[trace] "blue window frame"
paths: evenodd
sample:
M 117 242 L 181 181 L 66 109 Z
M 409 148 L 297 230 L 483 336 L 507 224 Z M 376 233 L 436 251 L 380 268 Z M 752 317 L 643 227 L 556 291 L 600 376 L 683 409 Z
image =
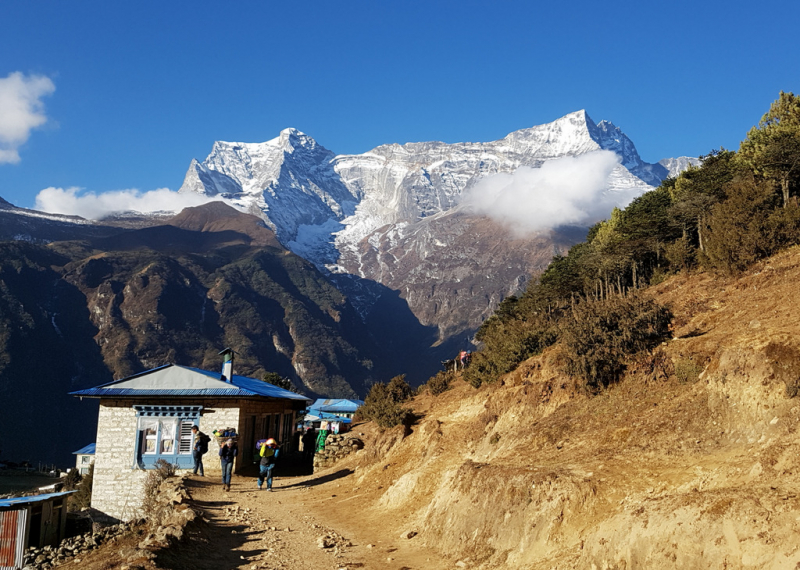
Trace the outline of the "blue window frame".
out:
M 138 406 L 133 406 L 137 413 L 137 433 L 135 459 L 135 467 L 143 469 L 153 469 L 157 460 L 162 459 L 183 469 L 193 468 L 192 450 L 194 441 L 191 427 L 198 424 L 203 406 Z

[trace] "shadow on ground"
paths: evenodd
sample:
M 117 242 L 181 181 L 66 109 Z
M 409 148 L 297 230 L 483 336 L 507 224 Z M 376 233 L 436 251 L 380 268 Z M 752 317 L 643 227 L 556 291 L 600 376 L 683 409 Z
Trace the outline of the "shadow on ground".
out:
M 288 485 L 281 485 L 281 489 L 286 489 L 294 487 L 312 487 L 333 481 L 350 475 L 355 472 L 350 469 L 343 469 L 338 471 L 314 478 Z
M 187 527 L 187 538 L 176 546 L 159 552 L 157 558 L 158 567 L 167 570 L 184 570 L 188 568 L 195 570 L 216 570 L 222 568 L 238 568 L 249 559 L 266 551 L 262 549 L 247 549 L 247 543 L 258 540 L 259 532 L 248 530 L 249 526 L 238 523 L 228 522 L 224 515 L 225 506 L 237 504 L 233 501 L 193 501 L 194 505 L 202 510 L 203 517 Z M 199 488 L 219 484 L 216 479 L 206 478 L 200 480 L 191 478 L 186 480 L 186 485 L 190 492 Z

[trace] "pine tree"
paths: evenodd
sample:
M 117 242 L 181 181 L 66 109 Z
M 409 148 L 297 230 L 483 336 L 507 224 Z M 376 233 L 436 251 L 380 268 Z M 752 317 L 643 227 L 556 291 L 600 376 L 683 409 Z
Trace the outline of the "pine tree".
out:
M 756 173 L 779 184 L 783 200 L 783 208 L 787 207 L 792 191 L 800 177 L 800 98 L 790 93 L 781 92 L 778 98 L 762 118 L 758 125 L 750 130 L 747 137 L 740 145 L 740 156 Z

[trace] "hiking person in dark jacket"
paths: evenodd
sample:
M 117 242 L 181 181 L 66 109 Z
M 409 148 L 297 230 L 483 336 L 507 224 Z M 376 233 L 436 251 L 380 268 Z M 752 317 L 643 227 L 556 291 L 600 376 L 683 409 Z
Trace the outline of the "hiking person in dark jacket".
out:
M 223 489 L 229 492 L 234 460 L 238 453 L 238 448 L 232 439 L 228 439 L 224 445 L 220 448 L 219 455 L 221 460 Z
M 305 432 L 302 437 L 303 445 L 303 453 L 304 459 L 308 461 L 312 461 L 315 451 L 315 441 L 316 439 L 312 428 L 308 428 Z
M 210 441 L 210 437 L 199 430 L 198 426 L 194 425 L 191 429 L 194 436 L 194 443 L 192 452 L 194 464 L 193 474 L 197 475 L 199 470 L 200 477 L 204 476 L 204 469 L 202 460 L 202 456 L 208 451 L 208 444 Z
M 260 452 L 260 468 L 258 478 L 258 489 L 261 490 L 264 480 L 266 479 L 268 491 L 272 492 L 273 472 L 279 453 L 277 442 L 270 437 L 261 447 Z

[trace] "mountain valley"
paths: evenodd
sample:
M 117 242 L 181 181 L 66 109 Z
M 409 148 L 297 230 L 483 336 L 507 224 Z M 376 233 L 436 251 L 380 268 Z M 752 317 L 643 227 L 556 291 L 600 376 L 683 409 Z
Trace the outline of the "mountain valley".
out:
M 362 155 L 335 155 L 304 134 L 289 128 L 267 143 L 217 143 L 204 163 L 193 161 L 181 190 L 223 200 L 251 213 L 247 215 L 214 201 L 173 216 L 123 213 L 99 221 L 34 211 L 0 202 L 0 237 L 3 242 L 0 383 L 7 396 L 0 413 L 30 430 L 32 442 L 43 458 L 60 457 L 91 439 L 92 425 L 79 426 L 65 393 L 170 362 L 216 369 L 218 350 L 229 345 L 239 352 L 236 369 L 247 376 L 276 372 L 310 394 L 363 397 L 371 384 L 404 373 L 413 386 L 423 382 L 459 350 L 470 346 L 474 332 L 507 296 L 523 291 L 553 258 L 584 238 L 586 227 L 564 226 L 523 234 L 462 202 L 462 193 L 487 176 L 601 150 L 618 152 L 618 163 L 607 180 L 606 194 L 634 196 L 694 162 L 685 158 L 653 164 L 642 162 L 629 138 L 607 121 L 596 124 L 581 110 L 547 125 L 521 130 L 493 143 L 419 143 L 384 145 Z M 41 429 L 20 404 L 43 399 L 70 428 L 53 440 Z M 52 365 L 36 359 L 43 349 L 55 355 Z M 4 445 L 8 457 L 31 446 Z M 41 380 L 33 384 L 20 381 L 31 373 Z

